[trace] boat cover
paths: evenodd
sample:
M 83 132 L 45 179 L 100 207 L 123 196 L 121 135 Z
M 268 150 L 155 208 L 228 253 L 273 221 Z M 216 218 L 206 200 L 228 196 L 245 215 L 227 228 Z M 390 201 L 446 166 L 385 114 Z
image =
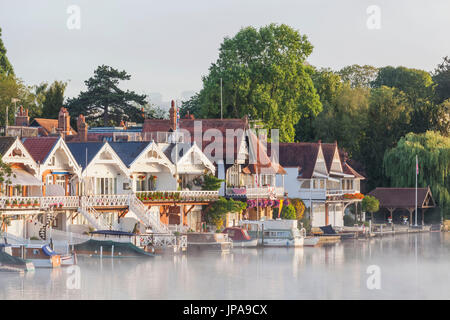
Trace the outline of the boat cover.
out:
M 52 256 L 57 254 L 51 249 L 49 245 L 44 245 L 42 248 L 43 252 L 48 256 Z
M 5 252 L 1 252 L 0 250 L 0 264 L 13 265 L 26 265 L 26 261 L 20 258 L 12 256 Z
M 135 256 L 154 256 L 153 254 L 149 253 L 138 247 L 129 242 L 117 242 L 109 240 L 95 240 L 91 239 L 83 243 L 74 245 L 75 251 L 99 252 L 101 246 L 104 255 L 108 255 L 112 250 L 112 246 L 114 246 L 114 252 L 121 252 L 124 257 L 131 253 Z
M 330 235 L 337 234 L 334 229 L 333 229 L 331 225 L 326 225 L 328 226 L 323 226 L 319 228 L 323 231 L 324 235 Z

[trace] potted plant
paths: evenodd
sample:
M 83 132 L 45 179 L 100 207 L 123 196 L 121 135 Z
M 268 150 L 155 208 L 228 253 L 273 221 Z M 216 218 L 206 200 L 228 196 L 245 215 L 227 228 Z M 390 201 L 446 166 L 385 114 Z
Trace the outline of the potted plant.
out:
M 37 199 L 35 199 L 33 205 L 34 207 L 38 207 L 39 205 L 39 203 Z
M 63 203 L 61 201 L 59 204 L 59 208 L 62 208 L 63 207 Z
M 5 206 L 8 207 L 10 207 L 10 201 L 7 199 L 5 202 Z

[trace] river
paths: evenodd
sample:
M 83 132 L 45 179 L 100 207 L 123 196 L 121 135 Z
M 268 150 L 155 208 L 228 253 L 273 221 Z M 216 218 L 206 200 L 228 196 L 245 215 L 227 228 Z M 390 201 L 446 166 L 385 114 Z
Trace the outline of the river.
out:
M 231 253 L 225 254 L 211 252 L 194 255 L 162 256 L 148 259 L 108 258 L 101 259 L 97 258 L 80 257 L 78 267 L 70 269 L 40 269 L 24 274 L 0 273 L 0 299 L 450 299 L 450 233 L 424 233 L 418 234 L 390 236 L 368 240 L 349 240 L 329 246 L 297 248 L 234 249 Z

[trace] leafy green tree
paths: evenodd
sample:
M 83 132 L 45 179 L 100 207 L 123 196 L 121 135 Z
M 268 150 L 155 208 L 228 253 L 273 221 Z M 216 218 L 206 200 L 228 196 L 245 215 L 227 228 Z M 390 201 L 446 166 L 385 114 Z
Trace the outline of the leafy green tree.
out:
M 221 197 L 209 206 L 206 210 L 205 219 L 207 223 L 215 225 L 218 231 L 222 227 L 227 213 L 232 212 L 240 212 L 246 208 L 246 203 L 239 201 L 235 201 L 232 199 L 227 200 L 226 198 Z
M 67 84 L 67 83 L 60 81 L 54 81 L 48 89 L 44 90 L 44 100 L 42 104 L 42 116 L 46 118 L 57 119 L 60 109 L 63 105 L 64 101 L 64 94 Z
M 2 35 L 2 30 L 0 27 L 0 76 L 5 76 L 10 75 L 14 76 L 14 72 L 13 68 L 8 59 L 6 55 L 7 51 L 5 47 L 1 37 Z
M 363 210 L 372 214 L 375 212 L 379 211 L 379 201 L 376 197 L 367 195 L 363 198 L 362 202 L 362 206 Z
M 371 87 L 373 81 L 377 78 L 378 72 L 378 68 L 368 65 L 361 66 L 356 64 L 348 66 L 341 69 L 338 73 L 341 77 L 344 82 L 348 82 L 351 87 L 355 88 L 360 87 L 364 87 L 368 88 Z
M 220 117 L 220 83 L 222 78 L 223 88 L 223 117 L 228 118 L 241 118 L 247 115 L 251 119 L 257 120 L 261 119 L 267 128 L 280 128 L 280 141 L 293 141 L 295 134 L 294 126 L 303 116 L 320 112 L 321 104 L 311 79 L 313 69 L 305 62 L 307 57 L 311 54 L 313 47 L 304 35 L 286 25 L 271 24 L 257 29 L 252 27 L 242 28 L 233 38 L 225 38 L 219 50 L 219 59 L 210 66 L 208 75 L 203 78 L 203 87 L 200 92 L 184 105 L 193 110 L 195 115 L 205 118 Z
M 287 205 L 282 208 L 280 216 L 282 219 L 295 220 L 297 219 L 297 216 L 296 211 L 293 205 L 291 204 Z
M 404 96 L 411 106 L 410 131 L 418 133 L 424 132 L 432 127 L 434 115 L 437 110 L 433 100 L 434 100 L 434 87 L 431 75 L 427 72 L 422 70 L 399 67 L 396 68 L 388 66 L 380 69 L 377 79 L 373 83 L 374 87 L 389 86 L 387 87 L 395 88 L 404 93 Z
M 439 205 L 448 217 L 450 214 L 450 138 L 443 136 L 436 132 L 428 131 L 426 133 L 420 134 L 409 133 L 398 142 L 397 146 L 387 151 L 383 160 L 383 166 L 385 174 L 389 179 L 392 187 L 415 187 L 416 170 L 415 163 L 417 154 L 419 161 L 419 168 L 418 183 L 419 187 L 425 187 L 430 186 L 432 192 Z
M 14 116 L 16 112 L 15 105 L 12 101 L 13 97 L 19 99 L 19 102 L 16 104 L 17 108 L 21 105 L 25 108 L 29 108 L 29 116 L 33 118 L 41 114 L 42 106 L 42 97 L 39 91 L 39 86 L 27 86 L 19 79 L 12 75 L 8 75 L 6 76 L 0 75 L 0 125 L 4 126 L 5 122 L 6 109 L 8 106 L 8 125 L 14 125 Z
M 408 132 L 409 128 L 409 105 L 403 93 L 399 93 L 396 89 L 383 86 L 372 90 L 369 99 L 369 108 L 365 116 L 364 125 L 365 135 L 361 141 L 361 155 L 360 160 L 365 164 L 366 172 L 369 176 L 370 180 L 368 184 L 369 189 L 384 184 L 382 166 L 385 151 L 395 146 L 398 140 Z
M 436 84 L 436 98 L 438 103 L 441 103 L 446 100 L 450 98 L 450 57 L 447 56 L 443 58 L 442 63 L 438 65 L 433 74 L 433 80 Z
M 223 180 L 218 178 L 211 174 L 207 174 L 209 175 L 204 175 L 203 179 L 202 190 L 206 190 L 215 191 L 220 189 L 222 181 L 223 182 L 225 181 Z
M 296 198 L 290 199 L 290 200 L 295 210 L 296 214 L 296 220 L 302 220 L 306 207 L 302 199 Z
M 130 80 L 131 76 L 124 71 L 121 71 L 105 65 L 101 65 L 94 72 L 94 76 L 85 81 L 88 90 L 80 92 L 79 96 L 67 101 L 69 111 L 72 116 L 76 117 L 80 114 L 84 114 L 87 120 L 91 125 L 103 123 L 103 126 L 119 125 L 121 120 L 128 121 L 142 121 L 141 107 L 146 104 L 146 95 L 140 95 L 128 90 L 125 91 L 119 88 L 120 81 Z

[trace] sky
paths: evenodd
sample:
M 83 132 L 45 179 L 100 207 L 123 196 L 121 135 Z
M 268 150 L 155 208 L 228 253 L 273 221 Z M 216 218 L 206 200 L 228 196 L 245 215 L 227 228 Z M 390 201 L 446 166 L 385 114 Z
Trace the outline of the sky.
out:
M 85 90 L 84 81 L 90 77 L 97 66 L 104 64 L 126 71 L 131 75 L 131 80 L 122 84 L 124 88 L 149 95 L 155 104 L 173 99 L 185 99 L 202 88 L 202 77 L 208 73 L 208 67 L 218 58 L 218 50 L 225 36 L 232 37 L 243 27 L 250 26 L 258 27 L 273 23 L 285 23 L 306 35 L 315 48 L 308 60 L 310 64 L 320 67 L 327 67 L 337 70 L 350 64 L 367 64 L 379 67 L 388 65 L 412 67 L 432 71 L 445 55 L 450 55 L 450 43 L 448 35 L 450 28 L 450 1 L 446 0 L 370 0 L 226 0 L 153 1 L 149 0 L 24 0 L 18 1 L 0 0 L 0 24 L 8 57 L 17 75 L 30 85 L 60 80 L 69 82 L 65 95 L 72 97 Z M 79 20 L 74 19 L 74 12 L 67 9 L 74 5 L 79 9 Z M 80 21 L 79 28 L 73 26 L 74 21 Z M 375 4 L 376 12 L 370 9 Z

